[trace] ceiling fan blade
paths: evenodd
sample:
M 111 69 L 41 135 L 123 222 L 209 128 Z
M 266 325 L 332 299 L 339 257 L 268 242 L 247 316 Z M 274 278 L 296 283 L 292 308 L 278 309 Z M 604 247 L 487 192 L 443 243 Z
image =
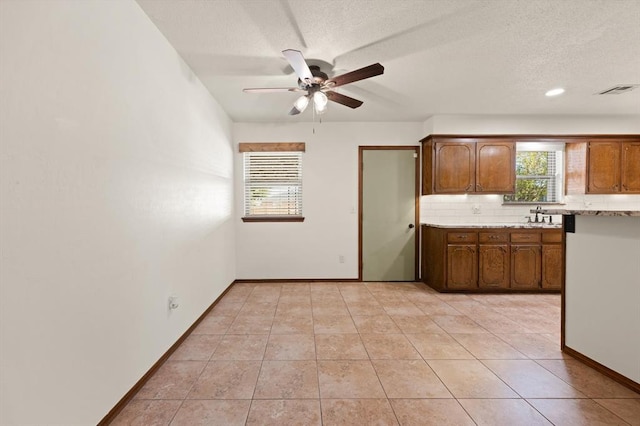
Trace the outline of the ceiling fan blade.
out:
M 301 113 L 301 111 L 294 106 L 291 110 L 290 109 L 289 115 L 297 115 Z
M 332 78 L 327 81 L 327 84 L 331 87 L 336 87 L 357 81 L 380 75 L 384 73 L 384 67 L 380 63 L 376 63 L 360 69 L 338 76 Z
M 249 93 L 262 93 L 283 92 L 293 92 L 304 91 L 303 89 L 297 88 L 245 88 L 242 92 Z
M 363 102 L 359 100 L 350 97 L 336 92 L 328 91 L 324 94 L 326 94 L 329 100 L 349 107 L 354 109 L 357 108 L 363 104 Z
M 290 64 L 296 73 L 300 80 L 305 81 L 310 81 L 314 78 L 301 52 L 296 50 L 290 49 L 286 49 L 288 50 L 281 51 Z

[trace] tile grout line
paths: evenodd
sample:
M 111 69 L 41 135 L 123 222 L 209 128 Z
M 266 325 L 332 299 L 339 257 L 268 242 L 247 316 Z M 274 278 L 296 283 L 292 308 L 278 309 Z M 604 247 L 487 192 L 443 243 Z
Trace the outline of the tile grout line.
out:
M 370 355 L 363 340 L 359 330 L 356 328 L 357 332 L 360 339 L 363 343 L 362 343 L 369 358 L 369 361 L 375 373 L 382 390 L 386 398 L 387 403 L 391 409 L 394 416 L 399 426 L 401 423 L 390 399 L 382 381 Z M 352 317 L 352 321 L 355 323 Z M 370 292 L 368 288 L 366 289 Z
M 315 324 L 315 317 L 313 314 L 313 303 L 312 290 L 310 285 L 309 295 L 311 314 L 311 323 L 312 331 L 314 339 L 314 344 L 316 364 L 316 374 L 318 386 L 318 404 L 319 408 L 320 424 L 324 425 L 323 413 L 322 404 L 322 398 L 320 386 L 320 371 L 317 346 Z
M 181 401 L 180 405 L 174 414 L 169 422 L 169 425 L 174 421 L 180 410 L 188 398 L 196 384 L 202 376 L 204 372 L 209 364 L 214 354 L 218 348 L 222 340 L 227 333 L 228 329 L 231 325 L 225 330 L 225 332 L 217 343 L 215 348 L 211 354 L 211 355 L 198 375 L 198 377 L 194 380 L 189 389 L 185 394 L 185 397 Z M 210 312 L 207 316 L 211 316 L 213 312 Z M 227 296 L 226 294 L 221 301 Z M 243 302 L 243 305 L 247 302 Z

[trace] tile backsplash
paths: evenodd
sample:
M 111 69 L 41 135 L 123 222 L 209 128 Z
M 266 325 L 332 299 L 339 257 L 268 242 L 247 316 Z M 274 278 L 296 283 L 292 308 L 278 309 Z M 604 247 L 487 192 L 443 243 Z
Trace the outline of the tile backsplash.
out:
M 504 205 L 502 195 L 480 195 L 464 194 L 462 195 L 430 195 L 421 197 L 420 213 L 421 223 L 449 224 L 484 224 L 493 223 L 500 224 L 523 223 L 527 222 L 527 217 L 531 215 L 530 210 L 535 209 L 536 205 Z M 563 205 L 543 205 L 542 208 L 564 209 L 607 210 L 631 210 L 640 211 L 640 195 L 571 195 L 564 197 Z M 553 216 L 553 223 L 561 223 L 562 216 Z

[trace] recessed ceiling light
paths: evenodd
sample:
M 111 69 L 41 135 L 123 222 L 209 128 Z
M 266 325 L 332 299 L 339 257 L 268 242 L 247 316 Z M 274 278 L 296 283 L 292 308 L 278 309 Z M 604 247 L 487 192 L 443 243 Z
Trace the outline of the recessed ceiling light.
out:
M 565 89 L 561 88 L 556 88 L 550 90 L 545 93 L 545 96 L 550 97 L 557 96 L 563 94 L 565 91 Z

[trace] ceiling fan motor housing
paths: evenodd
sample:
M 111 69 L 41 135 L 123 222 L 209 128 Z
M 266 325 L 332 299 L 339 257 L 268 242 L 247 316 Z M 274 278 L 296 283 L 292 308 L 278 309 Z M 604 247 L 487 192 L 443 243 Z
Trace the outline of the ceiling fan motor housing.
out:
M 313 77 L 310 85 L 307 81 L 303 81 L 300 79 L 298 79 L 298 85 L 301 89 L 308 90 L 314 88 L 314 87 L 318 89 L 323 84 L 328 80 L 328 75 L 320 70 L 320 67 L 315 65 L 310 65 L 309 68 Z

